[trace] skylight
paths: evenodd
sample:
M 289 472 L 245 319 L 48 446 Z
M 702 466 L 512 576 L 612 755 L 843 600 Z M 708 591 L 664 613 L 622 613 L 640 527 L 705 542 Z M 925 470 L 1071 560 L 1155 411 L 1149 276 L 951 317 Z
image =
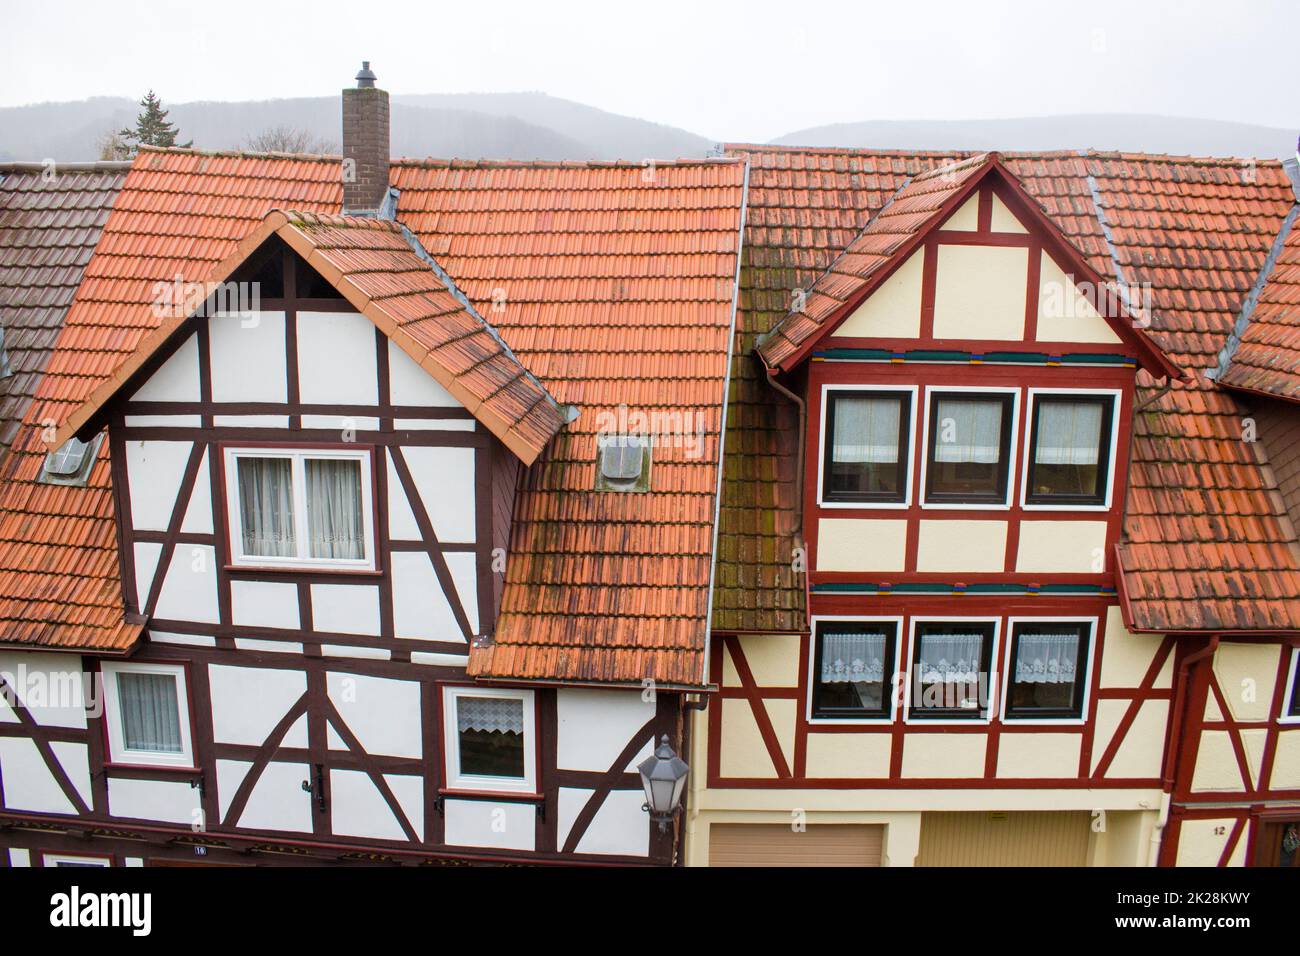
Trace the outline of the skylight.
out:
M 46 483 L 70 485 L 82 485 L 86 483 L 102 440 L 102 432 L 88 442 L 84 442 L 72 437 L 56 450 L 47 454 L 40 478 Z

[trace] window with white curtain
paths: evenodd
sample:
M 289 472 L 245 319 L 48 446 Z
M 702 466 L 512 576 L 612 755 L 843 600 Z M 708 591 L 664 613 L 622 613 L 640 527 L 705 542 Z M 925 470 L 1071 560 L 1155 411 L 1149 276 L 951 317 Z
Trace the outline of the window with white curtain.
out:
M 1089 622 L 1042 622 L 1015 622 L 1012 631 L 1007 682 L 1008 687 L 1005 714 L 1007 718 L 1076 718 L 1081 717 L 1092 627 Z
M 375 568 L 370 450 L 278 449 L 226 448 L 226 475 L 233 564 L 252 566 L 333 566 L 362 570 Z
M 534 692 L 472 687 L 446 687 L 444 691 L 444 723 L 448 786 L 456 789 L 473 790 L 532 792 L 536 789 Z
M 189 720 L 189 711 L 184 668 L 179 664 L 107 662 L 101 666 L 106 723 L 111 761 L 116 763 L 129 764 L 190 767 L 194 765 Z
M 818 623 L 815 634 L 814 663 L 814 680 L 812 686 L 812 710 L 814 718 L 888 718 L 892 711 L 892 693 L 897 623 L 893 621 L 868 621 L 854 622 L 829 621 Z
M 913 717 L 936 718 L 980 719 L 987 716 L 992 689 L 992 652 L 996 626 L 992 621 L 917 622 L 914 631 L 909 715 Z
M 1061 394 L 1035 394 L 1033 404 L 1026 502 L 1030 504 L 1104 504 L 1108 481 L 1114 397 L 1108 395 Z
M 933 391 L 930 397 L 930 412 L 926 482 L 926 502 L 977 503 L 1000 504 L 1005 502 L 1011 453 L 1010 441 L 1015 398 L 1013 393 L 993 393 Z
M 826 429 L 823 483 L 823 501 L 905 502 L 910 447 L 911 393 L 873 390 L 840 390 L 826 393 Z

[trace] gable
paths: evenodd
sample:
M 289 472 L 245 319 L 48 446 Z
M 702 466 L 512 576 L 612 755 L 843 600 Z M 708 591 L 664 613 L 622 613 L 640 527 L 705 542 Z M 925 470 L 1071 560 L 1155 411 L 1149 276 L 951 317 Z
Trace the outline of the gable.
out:
M 950 350 L 981 354 L 990 348 L 1056 355 L 1107 353 L 1134 359 L 1158 377 L 1178 377 L 1181 373 L 1140 330 L 1129 313 L 1122 291 L 1097 273 L 1002 164 L 997 154 L 977 156 L 921 173 L 901 186 L 762 342 L 758 351 L 770 368 L 788 372 L 819 349 Z
M 284 403 L 351 406 L 374 403 L 379 369 L 371 342 L 377 328 L 527 465 L 532 463 L 566 421 L 560 407 L 407 230 L 394 221 L 273 211 L 203 283 L 169 289 L 163 283 L 152 307 L 161 324 L 61 427 L 55 441 L 99 427 L 105 405 L 122 390 L 138 389 L 148 376 L 202 317 L 210 356 L 208 385 L 211 401 L 275 405 Z M 262 408 L 262 420 L 243 424 L 273 424 Z M 294 310 L 293 320 L 286 322 L 286 307 Z
M 1120 347 L 1124 342 L 1098 310 L 1078 279 L 1044 245 L 1040 227 L 1023 221 L 1003 200 L 995 183 L 987 179 L 937 226 L 932 239 L 916 250 L 827 334 L 829 339 L 874 339 L 878 346 L 906 339 L 930 342 L 965 342 L 1032 343 Z M 1118 300 L 1102 288 L 1102 304 Z

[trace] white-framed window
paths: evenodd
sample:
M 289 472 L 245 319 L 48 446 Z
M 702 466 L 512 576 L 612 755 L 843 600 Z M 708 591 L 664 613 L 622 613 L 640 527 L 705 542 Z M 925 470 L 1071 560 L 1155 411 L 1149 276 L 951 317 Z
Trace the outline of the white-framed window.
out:
M 101 667 L 110 760 L 114 763 L 159 766 L 191 767 L 195 765 L 192 745 L 185 671 L 183 665 L 162 663 L 105 662 Z
M 479 687 L 447 686 L 443 694 L 444 740 L 448 789 L 535 793 L 537 788 L 535 706 L 534 691 Z
M 818 494 L 818 504 L 823 508 L 864 508 L 898 509 L 910 506 L 913 469 L 912 437 L 915 433 L 918 386 L 825 384 L 822 388 Z
M 1300 647 L 1295 647 L 1290 650 L 1290 665 L 1287 675 L 1287 687 L 1280 722 L 1285 723 L 1300 723 Z
M 1111 507 L 1115 453 L 1118 437 L 1121 391 L 1112 389 L 1079 389 L 1031 388 L 1028 392 L 1027 439 L 1022 472 L 1021 503 L 1028 510 L 1065 510 L 1104 511 Z
M 1002 701 L 1002 720 L 1020 723 L 1079 724 L 1087 719 L 1092 670 L 1094 665 L 1098 619 L 1094 617 L 1011 617 L 1007 621 L 1008 632 L 1004 662 L 1005 684 Z
M 359 570 L 375 570 L 373 449 L 228 447 L 224 449 L 226 500 L 232 565 L 252 567 L 314 567 Z
M 925 429 L 921 484 L 922 507 L 967 510 L 1008 510 L 1012 499 L 1019 419 L 1020 389 L 970 386 L 961 388 L 928 387 L 925 396 Z
M 946 723 L 988 723 L 995 712 L 998 682 L 995 666 L 1001 619 L 933 616 L 913 617 L 911 624 L 905 719 L 909 722 Z
M 66 854 L 58 853 L 42 853 L 42 866 L 47 867 L 88 868 L 106 868 L 112 866 L 111 858 L 101 856 Z
M 890 723 L 895 719 L 899 645 L 903 621 L 902 616 L 878 617 L 858 616 L 820 616 L 814 618 L 810 635 L 808 719 L 814 723 Z

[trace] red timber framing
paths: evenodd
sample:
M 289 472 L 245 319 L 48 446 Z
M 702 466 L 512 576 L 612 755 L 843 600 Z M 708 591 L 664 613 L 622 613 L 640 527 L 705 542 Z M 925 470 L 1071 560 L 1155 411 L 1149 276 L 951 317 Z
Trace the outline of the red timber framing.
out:
M 582 862 L 597 865 L 670 864 L 676 857 L 678 833 L 660 834 L 645 817 L 649 840 L 647 856 L 581 853 L 576 850 L 610 793 L 642 792 L 639 778 L 627 765 L 644 748 L 664 733 L 680 745 L 684 731 L 681 694 L 659 692 L 650 718 L 631 735 L 607 768 L 579 770 L 558 767 L 559 697 L 565 690 L 539 685 L 534 692 L 537 789 L 534 793 L 450 791 L 445 782 L 443 687 L 469 684 L 463 665 L 471 643 L 490 635 L 502 589 L 492 565 L 492 549 L 508 543 L 511 506 L 522 471 L 514 454 L 476 422 L 471 430 L 397 428 L 400 419 L 472 419 L 462 408 L 406 407 L 391 403 L 388 339 L 375 329 L 376 406 L 311 405 L 299 400 L 296 339 L 298 311 L 356 311 L 340 297 L 294 298 L 297 259 L 272 242 L 248 260 L 244 275 L 279 259 L 285 295 L 261 299 L 262 310 L 284 312 L 288 391 L 286 403 L 217 403 L 213 398 L 207 321 L 193 317 L 142 367 L 103 413 L 109 432 L 123 599 L 127 614 L 170 639 L 144 641 L 130 662 L 176 664 L 184 667 L 195 767 L 122 766 L 110 762 L 105 715 L 90 712 L 84 729 L 40 725 L 21 703 L 15 702 L 16 723 L 0 723 L 0 736 L 31 739 L 74 815 L 5 810 L 0 789 L 0 847 L 139 858 L 149 863 L 293 864 L 298 863 Z M 378 429 L 358 429 L 349 448 L 370 450 L 374 503 L 375 570 L 289 569 L 237 566 L 231 560 L 225 511 L 223 446 L 336 447 L 340 431 L 303 426 L 310 414 L 378 419 Z M 332 673 L 399 680 L 419 686 L 419 757 L 400 757 L 368 752 L 329 696 L 326 676 Z M 214 733 L 210 665 L 301 672 L 307 689 L 287 707 L 260 745 L 218 742 Z M 440 542 L 401 449 L 431 446 L 474 449 L 475 542 Z M 427 552 L 459 631 L 457 641 L 399 638 L 394 627 L 392 556 L 400 550 Z M 134 529 L 125 450 L 130 441 L 192 442 L 165 530 Z M 530 806 L 535 824 L 531 852 L 448 843 L 444 826 L 447 800 Z M 271 762 L 308 767 L 312 806 L 310 832 L 249 828 L 237 822 Z M 172 554 L 189 547 L 211 547 L 215 554 L 217 620 L 211 623 L 158 618 L 155 613 Z M 201 827 L 112 816 L 108 784 L 115 779 L 186 782 L 199 793 Z M 337 834 L 331 821 L 329 783 L 331 771 L 356 771 L 368 778 L 402 831 L 401 840 Z M 312 584 L 379 588 L 379 634 L 365 635 L 318 630 L 312 617 Z M 293 584 L 298 598 L 299 628 L 237 625 L 232 616 L 232 585 L 239 580 Z M 198 402 L 146 402 L 127 399 L 193 333 L 200 361 Z M 388 532 L 388 455 L 419 530 L 419 541 L 393 542 Z M 181 530 L 205 454 L 214 509 L 213 534 Z M 478 633 L 455 588 L 446 556 L 467 550 L 475 555 Z M 56 757 L 53 744 L 82 744 L 89 750 L 90 799 L 83 798 Z M 161 547 L 154 580 L 139 599 L 132 555 L 138 542 Z M 412 819 L 385 777 L 419 777 L 423 818 Z M 218 761 L 248 763 L 247 774 L 222 809 L 217 793 Z M 218 415 L 286 415 L 288 428 L 217 425 Z M 566 832 L 560 833 L 560 790 L 591 791 Z M 141 416 L 196 416 L 194 425 L 136 424 Z M 305 716 L 305 745 L 287 744 L 288 731 Z M 83 671 L 99 676 L 99 658 L 80 657 Z
M 1206 646 L 1203 640 L 1192 641 L 1179 657 L 1189 661 L 1183 692 L 1187 697 L 1180 727 L 1175 730 L 1170 766 L 1167 770 L 1172 790 L 1170 819 L 1161 848 L 1160 865 L 1176 865 L 1184 823 L 1199 820 L 1216 821 L 1216 835 L 1227 837 L 1217 865 L 1227 866 L 1244 842 L 1245 865 L 1276 866 L 1282 825 L 1300 822 L 1300 787 L 1276 787 L 1272 782 L 1282 736 L 1300 733 L 1300 722 L 1289 721 L 1285 716 L 1292 692 L 1293 656 L 1300 641 L 1269 641 L 1262 639 L 1250 642 L 1276 649 L 1276 676 L 1266 718 L 1250 720 L 1234 717 L 1230 697 L 1242 694 L 1242 689 L 1224 685 L 1214 667 L 1215 654 L 1195 654 Z M 1194 789 L 1194 780 L 1206 733 L 1226 733 L 1240 783 L 1229 789 Z M 1247 747 L 1246 734 L 1263 735 L 1262 743 L 1253 748 Z M 1206 719 L 1207 704 L 1212 702 L 1219 719 Z M 1227 646 L 1226 638 L 1217 647 Z
M 810 438 L 805 448 L 804 529 L 808 550 L 810 586 L 852 583 L 893 584 L 904 582 L 951 584 L 1087 584 L 1114 590 L 1117 577 L 1112 555 L 1121 535 L 1133 415 L 1134 375 L 1132 368 L 1027 367 L 909 363 L 903 364 L 813 361 L 807 371 L 807 397 Z M 914 426 L 910 432 L 910 493 L 907 507 L 823 507 L 819 501 L 823 451 L 817 437 L 824 418 L 824 386 L 874 385 L 903 389 L 916 387 Z M 1022 481 L 1028 444 L 1031 388 L 1047 388 L 1118 391 L 1114 413 L 1118 427 L 1110 456 L 1111 482 L 1109 510 L 1043 510 L 1022 506 Z M 923 506 L 923 462 L 927 454 L 925 410 L 927 389 L 959 390 L 964 387 L 1017 390 L 1015 444 L 1010 450 L 1008 469 L 1008 508 L 949 508 L 934 504 Z M 816 571 L 820 518 L 908 521 L 904 570 L 891 573 Z M 1001 572 L 940 573 L 918 571 L 919 525 L 922 521 L 986 519 L 1007 522 L 1006 547 Z M 1098 573 L 1016 572 L 1021 521 L 1106 521 L 1106 542 L 1101 569 Z
M 809 719 L 812 636 L 799 635 L 798 686 L 763 686 L 756 683 L 738 635 L 716 635 L 711 648 L 711 672 L 721 685 L 709 706 L 708 786 L 717 788 L 862 789 L 1047 789 L 1160 788 L 1160 777 L 1124 778 L 1108 774 L 1145 701 L 1170 701 L 1172 689 L 1155 685 L 1175 649 L 1172 637 L 1160 641 L 1148 666 L 1132 686 L 1108 687 L 1101 684 L 1107 610 L 1115 600 L 1102 598 L 890 596 L 813 595 L 814 616 L 901 617 L 896 668 L 904 675 L 911 657 L 911 621 L 943 617 L 1001 618 L 1003 624 L 994 661 L 1000 682 L 989 720 L 965 723 L 905 721 L 899 700 L 894 702 L 890 720 L 877 722 L 818 722 Z M 1037 723 L 1003 719 L 1000 708 L 1006 681 L 1001 661 L 1005 655 L 1006 621 L 1010 618 L 1059 617 L 1099 620 L 1089 655 L 1087 706 L 1084 719 L 1070 723 Z M 808 737 L 817 734 L 885 735 L 891 739 L 889 776 L 876 777 L 810 777 L 807 773 Z M 905 738 L 934 733 L 985 735 L 984 774 L 971 777 L 903 777 L 902 762 Z M 1007 734 L 1078 734 L 1081 748 L 1077 773 L 1071 777 L 997 777 L 999 743 Z M 723 700 L 745 700 L 762 737 L 775 774 L 768 777 L 725 777 L 721 774 L 722 708 Z M 796 701 L 792 759 L 787 759 L 764 701 Z M 1097 709 L 1100 701 L 1124 701 L 1123 716 L 1108 739 L 1097 734 Z M 740 682 L 739 687 L 723 683 L 724 654 L 728 654 Z M 765 636 L 755 635 L 746 639 L 761 642 Z

